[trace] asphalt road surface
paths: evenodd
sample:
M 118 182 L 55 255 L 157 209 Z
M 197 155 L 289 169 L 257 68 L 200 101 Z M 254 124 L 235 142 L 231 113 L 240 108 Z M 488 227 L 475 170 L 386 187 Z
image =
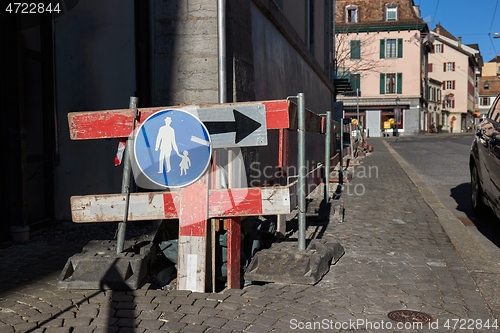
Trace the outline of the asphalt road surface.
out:
M 468 134 L 443 134 L 408 137 L 389 140 L 391 146 L 419 175 L 431 188 L 445 206 L 467 226 L 476 226 L 478 231 L 500 248 L 500 221 L 494 217 L 491 212 L 486 212 L 485 217 L 478 217 L 473 213 L 470 201 L 470 174 L 468 165 L 470 148 L 473 138 L 473 133 Z

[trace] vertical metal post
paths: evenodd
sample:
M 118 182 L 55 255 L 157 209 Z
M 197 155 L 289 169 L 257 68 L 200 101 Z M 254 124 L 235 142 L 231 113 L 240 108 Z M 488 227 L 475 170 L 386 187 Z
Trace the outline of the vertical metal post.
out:
M 336 46 L 336 2 L 337 1 L 333 0 L 332 9 L 333 11 L 332 16 L 332 70 L 332 80 L 336 79 L 337 77 L 337 73 Z M 334 95 L 333 93 L 334 103 L 336 100 L 336 89 L 334 84 Z
M 362 136 L 361 132 L 363 129 L 361 126 L 360 128 L 361 124 L 359 109 L 359 88 L 357 88 L 356 91 L 356 99 L 357 117 L 357 127 L 360 138 L 362 139 L 363 135 Z
M 359 116 L 360 118 L 359 109 L 359 88 L 357 88 L 356 91 L 356 99 L 357 115 L 357 119 L 359 125 L 360 121 Z
M 330 170 L 330 156 L 331 134 L 331 111 L 326 111 L 326 122 L 325 145 L 325 180 L 324 199 L 325 203 L 328 203 L 329 199 L 329 192 Z
M 340 118 L 340 140 L 339 163 L 340 164 L 339 171 L 339 184 L 342 185 L 343 183 L 343 169 L 344 149 L 344 118 Z
M 131 162 L 131 158 L 132 148 L 135 128 L 135 124 L 137 112 L 138 97 L 130 97 L 129 108 L 135 110 L 131 128 L 132 132 L 129 136 L 126 143 L 126 147 L 124 152 L 123 163 L 123 171 L 122 180 L 121 193 L 125 194 L 126 198 L 125 203 L 125 209 L 124 220 L 118 224 L 117 241 L 117 246 L 116 253 L 119 254 L 123 252 L 125 239 L 126 228 L 126 224 L 128 220 L 129 203 L 130 195 Z
M 219 103 L 226 103 L 227 99 L 227 91 L 226 84 L 227 86 L 226 75 L 226 9 L 226 0 L 217 0 L 217 23 L 218 45 L 218 77 L 219 89 L 218 93 Z
M 305 240 L 306 218 L 306 172 L 305 149 L 306 138 L 305 137 L 305 108 L 304 93 L 299 93 L 298 96 L 298 171 L 299 169 L 298 178 L 298 250 L 305 250 Z
M 350 141 L 349 139 L 350 145 L 351 155 L 351 159 L 354 159 L 353 141 L 352 132 L 352 123 L 350 123 L 349 126 L 349 135 Z

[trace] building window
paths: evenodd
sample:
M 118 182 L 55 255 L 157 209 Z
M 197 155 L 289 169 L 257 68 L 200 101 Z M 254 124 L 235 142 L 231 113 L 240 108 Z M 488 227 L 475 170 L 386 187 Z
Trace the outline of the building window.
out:
M 397 21 L 398 19 L 398 4 L 396 3 L 389 3 L 387 4 L 386 5 L 386 21 Z
M 402 73 L 385 73 L 380 74 L 380 94 L 401 94 L 402 92 Z
M 350 43 L 350 59 L 356 60 L 361 59 L 361 41 L 359 40 L 351 40 Z
M 403 41 L 400 37 L 399 39 L 381 39 L 380 42 L 380 58 L 402 58 L 403 56 Z
M 358 21 L 358 6 L 354 5 L 348 5 L 350 6 L 346 6 L 346 23 L 357 23 Z
M 432 63 L 428 63 L 428 72 L 433 72 L 433 64 Z
M 450 100 L 448 99 L 444 101 L 444 108 L 449 109 L 454 108 L 454 100 Z
M 387 39 L 386 42 L 386 58 L 396 58 L 396 39 Z
M 433 45 L 431 53 L 443 53 L 444 47 L 444 45 L 442 44 L 436 44 L 434 45 Z
M 437 89 L 434 87 L 430 87 L 430 93 L 429 100 L 433 102 L 436 102 L 437 98 Z
M 386 89 L 385 87 L 386 94 L 392 94 L 396 93 L 396 74 L 394 73 L 388 73 L 387 75 L 386 73 L 385 85 L 386 83 Z
M 450 90 L 455 89 L 455 80 L 450 80 L 448 81 L 444 81 L 443 84 L 443 90 Z
M 488 106 L 489 104 L 489 97 L 481 97 L 480 100 L 480 105 L 483 106 Z
M 360 91 L 360 78 L 361 78 L 360 74 L 351 74 L 350 76 L 350 80 L 351 86 L 354 92 L 355 91 Z
M 443 64 L 443 71 L 447 72 L 454 71 L 455 71 L 455 62 L 446 62 L 444 63 Z
M 307 7 L 306 8 L 306 18 L 308 26 L 306 33 L 308 33 L 307 38 L 307 42 L 309 51 L 313 54 L 315 53 L 315 44 L 314 37 L 315 33 L 314 18 L 314 1 L 310 1 L 306 2 Z

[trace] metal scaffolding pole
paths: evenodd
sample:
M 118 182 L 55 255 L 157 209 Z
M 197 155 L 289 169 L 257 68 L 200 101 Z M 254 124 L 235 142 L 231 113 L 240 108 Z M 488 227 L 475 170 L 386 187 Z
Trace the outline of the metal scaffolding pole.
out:
M 328 203 L 329 199 L 329 193 L 330 171 L 330 156 L 331 134 L 331 111 L 326 111 L 326 122 L 325 145 L 325 180 L 324 199 L 325 203 Z
M 226 75 L 226 0 L 217 0 L 217 24 L 218 46 L 218 82 L 219 86 L 218 95 L 218 103 L 227 103 L 227 91 L 226 84 L 227 86 Z
M 137 113 L 138 97 L 130 97 L 129 108 L 135 110 L 133 119 L 132 124 L 132 131 L 127 140 L 123 158 L 123 164 L 124 162 L 123 170 L 121 192 L 126 195 L 125 207 L 124 220 L 118 224 L 117 240 L 117 244 L 116 253 L 119 254 L 123 252 L 125 239 L 126 229 L 126 224 L 128 220 L 128 216 L 130 193 L 130 180 L 132 172 L 131 171 L 131 156 L 134 139 L 135 124 Z
M 305 120 L 305 108 L 304 93 L 299 93 L 298 96 L 298 168 L 299 172 L 298 177 L 298 224 L 299 222 L 298 231 L 298 250 L 305 250 L 306 209 L 306 174 L 305 147 L 306 139 L 305 135 L 306 131 Z

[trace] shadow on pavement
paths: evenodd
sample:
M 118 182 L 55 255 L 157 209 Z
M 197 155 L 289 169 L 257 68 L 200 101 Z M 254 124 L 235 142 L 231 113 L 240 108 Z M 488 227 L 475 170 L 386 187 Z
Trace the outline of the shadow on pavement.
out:
M 457 202 L 457 210 L 464 212 L 482 234 L 499 248 L 500 246 L 500 221 L 489 208 L 480 216 L 478 216 L 473 212 L 470 200 L 470 183 L 463 183 L 450 190 L 450 196 Z

